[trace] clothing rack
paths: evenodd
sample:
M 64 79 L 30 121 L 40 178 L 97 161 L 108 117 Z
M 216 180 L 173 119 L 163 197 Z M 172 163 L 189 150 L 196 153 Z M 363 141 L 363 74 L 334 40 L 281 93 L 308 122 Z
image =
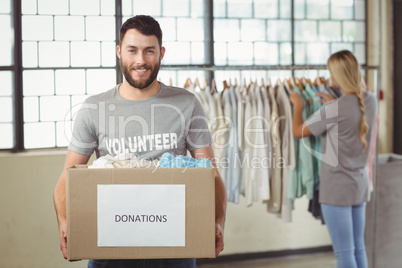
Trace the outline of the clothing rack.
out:
M 327 65 L 254 65 L 250 66 L 240 65 L 224 65 L 220 66 L 198 65 L 162 65 L 160 70 L 173 70 L 180 71 L 184 70 L 207 71 L 234 71 L 253 70 L 260 71 L 281 70 L 323 70 L 327 69 Z M 361 65 L 361 68 L 367 70 L 378 70 L 381 68 L 378 66 Z

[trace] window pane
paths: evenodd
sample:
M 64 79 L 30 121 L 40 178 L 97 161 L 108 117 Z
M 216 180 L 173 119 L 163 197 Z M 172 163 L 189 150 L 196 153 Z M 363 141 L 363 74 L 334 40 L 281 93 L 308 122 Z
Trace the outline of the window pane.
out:
M 9 66 L 13 64 L 13 56 L 12 58 L 13 52 L 13 42 L 11 41 L 6 41 L 0 40 L 0 51 L 2 51 L 2 53 L 0 53 L 0 66 Z
M 317 22 L 315 21 L 297 21 L 295 24 L 295 41 L 316 41 L 317 37 Z
M 50 95 L 54 95 L 54 72 L 50 70 L 30 70 L 23 72 L 23 86 L 24 96 L 29 96 Z
M 317 77 L 318 73 L 318 71 L 316 70 L 296 70 L 295 73 L 295 77 L 303 78 L 302 77 L 312 80 L 313 80 Z
M 23 101 L 24 117 L 24 122 L 38 122 L 39 120 L 39 98 L 37 97 L 24 97 Z
M 62 121 L 56 123 L 56 146 L 59 147 L 67 147 L 69 144 L 71 139 L 72 133 L 71 131 L 72 127 L 72 121 Z
M 214 47 L 214 60 L 216 65 L 227 65 L 227 44 L 224 42 L 215 42 Z
M 283 65 L 291 65 L 292 63 L 292 47 L 291 43 L 284 43 L 280 44 L 280 64 Z
M 0 96 L 12 96 L 12 91 L 13 93 L 12 87 L 13 89 L 13 83 L 12 78 L 13 80 L 12 72 L 10 71 L 0 71 L 0 79 L 1 83 L 0 90 Z
M 242 42 L 242 43 L 236 42 L 238 43 L 228 43 L 228 64 L 239 65 L 252 65 L 253 63 L 253 44 L 251 43 Z
M 68 0 L 37 0 L 38 2 L 38 13 L 41 14 L 47 14 L 51 15 L 62 14 L 68 14 Z
M 102 52 L 102 66 L 109 67 L 116 66 L 116 46 L 115 42 L 102 42 L 102 48 L 101 46 Z
M 364 22 L 346 21 L 343 24 L 343 40 L 347 42 L 354 42 L 352 41 L 359 42 L 364 42 L 365 40 L 365 26 Z
M 100 66 L 100 43 L 98 42 L 71 42 L 71 66 Z
M 100 5 L 99 7 L 100 1 L 98 0 L 84 0 L 86 1 L 78 0 L 70 0 L 70 14 L 75 15 L 99 15 L 100 13 Z
M 190 63 L 190 43 L 188 42 L 165 42 L 166 52 L 163 60 L 163 64 L 169 65 L 170 64 L 186 64 Z
M 191 7 L 191 12 L 190 16 L 193 18 L 197 18 L 204 17 L 204 0 L 192 0 L 190 1 Z
M 268 23 L 268 40 L 271 41 L 291 41 L 291 22 L 286 20 L 269 20 Z
M 158 21 L 162 30 L 163 34 L 163 42 L 168 41 L 175 41 L 177 40 L 176 33 L 176 19 L 172 18 L 159 18 Z
M 177 16 L 178 17 L 189 16 L 189 0 L 172 0 L 166 1 L 167 0 L 163 1 L 163 16 L 169 16 L 173 17 Z
M 353 1 L 355 0 L 331 0 L 331 18 L 334 19 L 353 19 Z
M 302 64 L 306 64 L 306 51 L 305 44 L 297 43 L 295 45 L 295 64 L 301 65 Z
M 342 40 L 341 27 L 341 22 L 337 21 L 323 21 L 319 22 L 319 40 L 323 41 L 336 42 L 341 42 Z
M 39 67 L 69 67 L 69 42 L 39 42 Z
M 53 16 L 22 16 L 22 39 L 31 41 L 44 40 L 53 40 Z
M 254 16 L 257 18 L 277 18 L 279 17 L 278 10 L 279 10 L 278 5 L 278 0 L 254 0 Z
M 240 30 L 239 32 L 240 25 L 238 20 L 231 20 L 215 19 L 214 22 L 214 37 L 215 41 L 238 41 L 240 36 Z
M 226 0 L 214 0 L 213 3 L 213 7 L 214 17 L 225 18 L 226 16 Z
M 360 64 L 365 64 L 366 62 L 366 49 L 365 44 L 355 44 L 355 55 Z
M 22 43 L 22 52 L 23 58 L 22 56 L 23 66 L 26 67 L 37 67 L 38 65 L 38 53 L 37 42 L 26 42 L 26 41 Z
M 106 91 L 107 90 L 111 89 L 116 86 L 116 71 L 113 69 L 101 69 L 97 70 L 87 70 L 87 94 L 98 94 Z
M 99 40 L 103 40 L 114 41 L 115 39 L 115 18 L 113 17 L 107 17 L 89 16 L 91 17 L 86 17 L 86 40 L 96 41 Z
M 0 57 L 0 66 L 8 66 L 13 64 L 13 38 L 14 38 L 13 29 L 11 22 L 12 18 L 11 15 L 0 15 L 0 52 L 1 50 Z
M 366 16 L 366 13 L 365 0 L 355 0 L 355 19 L 359 19 L 364 20 Z
M 105 0 L 101 0 L 101 14 L 104 15 L 115 15 L 115 1 Z
M 191 64 L 202 64 L 206 63 L 205 56 L 205 44 L 200 42 L 195 42 L 191 43 Z
M 3 0 L 1 5 L 0 6 L 0 13 L 7 14 L 11 13 L 11 0 Z
M 294 18 L 297 19 L 305 19 L 305 0 L 294 0 Z
M 307 56 L 308 54 L 307 60 L 307 64 L 321 64 L 325 65 L 330 55 L 329 50 L 329 44 L 325 43 L 311 43 L 307 44 Z
M 57 70 L 55 71 L 56 83 L 56 94 L 59 95 L 66 95 L 85 94 L 85 70 Z
M 335 53 L 342 50 L 348 50 L 352 52 L 353 52 L 353 44 L 351 43 L 332 43 L 331 46 L 331 54 Z
M 262 41 L 266 40 L 265 36 L 266 32 L 265 21 L 263 20 L 242 20 L 241 23 L 241 40 L 244 41 Z
M 122 0 L 122 10 L 123 16 L 132 16 L 133 14 L 132 0 Z M 123 22 L 127 19 L 123 19 L 122 22 Z
M 155 17 L 161 16 L 161 0 L 146 0 L 148 1 L 140 0 L 134 0 L 133 3 L 133 7 L 134 15 L 140 15 L 144 14 L 152 16 L 157 16 Z
M 227 0 L 228 6 L 227 4 L 228 12 L 228 17 L 237 18 L 251 18 L 252 16 L 252 0 Z
M 280 17 L 284 19 L 290 19 L 291 17 L 291 0 L 280 0 L 280 7 L 279 5 L 280 11 Z
M 202 19 L 187 19 L 179 18 L 177 21 L 177 40 L 180 41 L 203 41 L 204 39 L 204 20 Z
M 26 149 L 43 148 L 55 147 L 55 124 L 51 122 L 43 122 L 39 123 L 25 123 L 24 128 L 24 132 L 30 134 L 24 136 L 25 147 Z
M 3 123 L 3 122 L 7 123 L 11 123 L 12 121 L 12 116 L 13 112 L 12 107 L 12 98 L 10 97 L 0 97 L 0 122 Z
M 278 48 L 278 44 L 263 43 L 259 42 L 260 43 L 255 43 L 255 56 L 256 54 L 255 60 L 255 64 L 266 65 L 277 65 L 279 62 L 278 58 L 279 58 Z
M 52 121 L 71 120 L 69 111 L 70 107 L 70 96 L 45 96 L 40 98 L 40 121 L 44 122 L 45 121 Z
M 0 148 L 3 149 L 8 149 L 13 147 L 13 129 L 12 124 L 0 124 L 0 133 L 2 133 L 2 137 L 0 140 Z
M 269 74 L 267 75 L 271 80 L 272 82 L 277 81 L 279 79 L 284 80 L 282 79 L 287 79 L 292 76 L 292 72 L 291 71 L 281 70 L 277 70 L 273 71 L 270 71 L 266 72 Z
M 22 0 L 22 4 L 21 2 L 22 8 L 22 14 L 36 14 L 37 12 L 37 1 L 35 0 Z
M 329 0 L 306 0 L 307 10 L 307 18 L 310 19 L 329 19 Z
M 58 40 L 64 40 L 68 41 L 77 40 L 84 40 L 85 36 L 84 29 L 84 17 L 82 16 L 56 16 L 55 19 L 55 39 Z

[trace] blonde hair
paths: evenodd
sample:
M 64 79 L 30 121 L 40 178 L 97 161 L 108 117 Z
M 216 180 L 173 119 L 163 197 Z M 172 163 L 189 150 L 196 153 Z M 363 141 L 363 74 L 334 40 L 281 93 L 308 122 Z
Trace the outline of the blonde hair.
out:
M 367 145 L 366 136 L 368 133 L 369 127 L 366 120 L 365 107 L 362 88 L 362 79 L 359 64 L 356 58 L 353 53 L 347 50 L 342 50 L 331 55 L 327 63 L 328 68 L 331 74 L 335 79 L 337 81 L 343 92 L 354 94 L 358 97 L 360 109 L 362 113 L 360 124 L 360 139 L 363 145 L 363 151 L 367 150 Z

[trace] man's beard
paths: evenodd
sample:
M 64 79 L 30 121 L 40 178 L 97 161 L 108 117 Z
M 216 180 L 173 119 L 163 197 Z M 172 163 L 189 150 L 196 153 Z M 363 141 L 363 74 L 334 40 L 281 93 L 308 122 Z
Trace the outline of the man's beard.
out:
M 160 60 L 152 69 L 152 65 L 146 64 L 140 67 L 134 69 L 151 69 L 151 73 L 148 79 L 144 81 L 138 80 L 134 80 L 130 73 L 130 71 L 134 68 L 130 68 L 129 66 L 123 64 L 122 60 L 120 60 L 120 67 L 127 82 L 133 87 L 139 89 L 143 89 L 147 87 L 152 84 L 152 83 L 156 78 L 158 74 L 160 67 Z

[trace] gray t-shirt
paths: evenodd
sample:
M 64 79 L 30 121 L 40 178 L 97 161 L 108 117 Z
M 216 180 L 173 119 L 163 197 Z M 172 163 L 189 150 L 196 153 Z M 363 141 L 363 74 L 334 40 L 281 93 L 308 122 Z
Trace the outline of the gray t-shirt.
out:
M 342 206 L 350 206 L 360 204 L 369 200 L 369 182 L 367 166 L 376 114 L 377 114 L 377 104 L 375 96 L 372 93 L 368 92 L 364 94 L 366 117 L 367 122 L 369 126 L 369 131 L 366 137 L 367 147 L 363 153 L 363 144 L 360 139 L 360 127 L 361 113 L 357 96 L 353 95 L 344 95 L 337 99 L 326 104 L 318 111 L 305 121 L 306 125 L 313 135 L 322 137 L 321 167 L 320 182 L 320 194 L 319 199 L 320 203 Z
M 189 151 L 212 144 L 211 134 L 208 129 L 208 123 L 203 109 L 197 98 L 191 93 L 181 88 L 169 87 L 161 83 L 161 90 L 154 96 L 144 100 L 128 100 L 121 97 L 118 90 L 119 85 L 101 94 L 89 97 L 84 103 L 75 118 L 72 139 L 68 149 L 83 155 L 91 155 L 95 150 L 97 158 L 108 154 L 114 156 L 124 153 L 131 153 L 143 159 L 159 159 L 163 153 L 169 152 L 175 155 L 185 155 Z

